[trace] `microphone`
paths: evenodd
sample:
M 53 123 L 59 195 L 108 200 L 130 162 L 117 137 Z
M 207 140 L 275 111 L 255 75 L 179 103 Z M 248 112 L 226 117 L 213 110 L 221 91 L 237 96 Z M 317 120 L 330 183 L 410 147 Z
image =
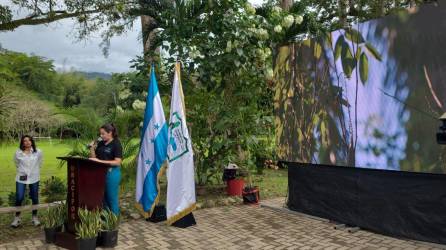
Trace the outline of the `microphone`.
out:
M 96 143 L 96 146 L 99 142 L 103 141 L 103 140 L 100 136 L 97 140 L 92 143 L 88 144 L 87 145 L 88 150 L 89 149 L 95 145 Z

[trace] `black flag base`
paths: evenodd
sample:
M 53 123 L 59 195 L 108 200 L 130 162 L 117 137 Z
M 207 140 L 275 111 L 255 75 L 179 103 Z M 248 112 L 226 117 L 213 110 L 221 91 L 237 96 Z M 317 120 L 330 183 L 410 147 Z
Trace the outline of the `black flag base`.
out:
M 147 218 L 146 220 L 151 222 L 156 223 L 160 222 L 165 221 L 167 220 L 166 211 L 166 209 L 164 205 L 162 204 L 158 204 L 160 205 L 156 205 L 152 214 L 151 217 Z
M 196 225 L 196 222 L 194 217 L 192 213 L 193 212 L 191 212 L 179 220 L 173 223 L 172 226 L 174 226 L 180 228 L 186 228 L 191 226 Z

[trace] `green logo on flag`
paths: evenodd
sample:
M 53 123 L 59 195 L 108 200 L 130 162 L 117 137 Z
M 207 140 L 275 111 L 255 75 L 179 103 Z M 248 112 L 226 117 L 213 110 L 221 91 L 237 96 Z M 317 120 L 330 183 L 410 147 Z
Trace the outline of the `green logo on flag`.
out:
M 169 126 L 169 132 L 168 157 L 169 162 L 172 162 L 180 158 L 185 154 L 189 152 L 188 143 L 188 137 L 187 139 L 183 130 L 183 123 L 182 119 L 178 113 L 179 112 L 174 112 L 171 120 Z

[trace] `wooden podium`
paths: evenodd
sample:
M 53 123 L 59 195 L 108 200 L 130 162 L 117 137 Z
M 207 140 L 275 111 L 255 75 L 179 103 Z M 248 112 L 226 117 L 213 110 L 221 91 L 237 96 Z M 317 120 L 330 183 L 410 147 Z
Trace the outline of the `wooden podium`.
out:
M 85 158 L 75 157 L 57 157 L 57 159 L 67 161 L 67 200 L 66 200 L 68 213 L 67 218 L 68 220 L 65 226 L 65 232 L 59 233 L 56 236 L 56 245 L 69 249 L 77 249 L 77 246 L 75 237 L 75 225 L 78 221 L 78 208 L 86 208 L 90 210 L 102 208 L 105 186 L 105 180 L 106 174 L 110 165 L 97 162 Z

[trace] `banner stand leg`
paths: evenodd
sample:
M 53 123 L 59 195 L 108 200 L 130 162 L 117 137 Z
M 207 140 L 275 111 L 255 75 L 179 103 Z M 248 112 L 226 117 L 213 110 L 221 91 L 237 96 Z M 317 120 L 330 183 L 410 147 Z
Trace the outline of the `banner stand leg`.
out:
M 193 212 L 191 212 L 171 225 L 180 228 L 186 228 L 191 226 L 196 225 L 196 222 L 194 217 L 192 213 Z
M 158 204 L 160 205 L 156 205 L 152 214 L 146 221 L 150 221 L 151 222 L 156 223 L 160 222 L 165 221 L 167 220 L 166 213 L 166 208 L 164 204 Z

